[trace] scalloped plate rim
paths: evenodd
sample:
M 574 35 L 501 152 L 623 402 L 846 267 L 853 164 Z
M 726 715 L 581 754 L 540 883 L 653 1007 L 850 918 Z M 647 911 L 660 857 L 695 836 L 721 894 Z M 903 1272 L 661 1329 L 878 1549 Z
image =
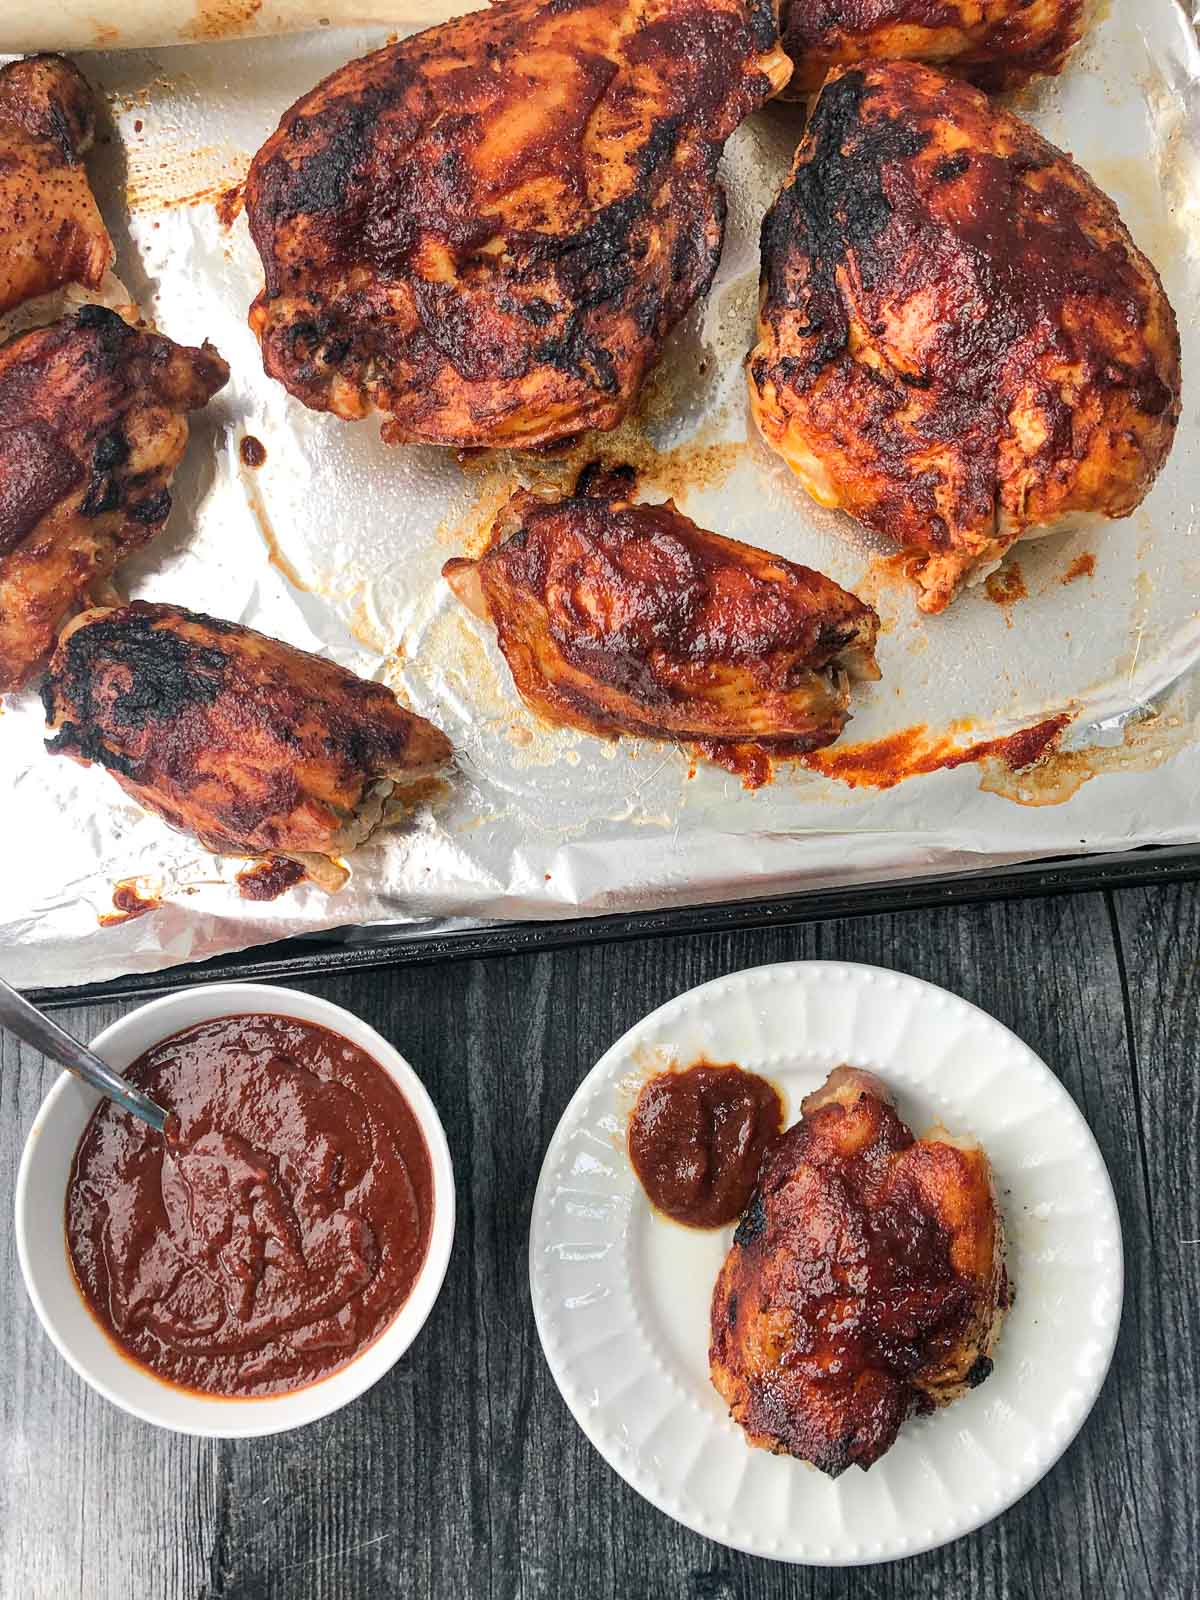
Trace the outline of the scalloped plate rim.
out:
M 835 1567 L 866 1566 L 921 1555 L 976 1531 L 1003 1514 L 1040 1482 L 1070 1448 L 1095 1405 L 1111 1367 L 1124 1306 L 1124 1248 L 1120 1216 L 1108 1168 L 1087 1120 L 1060 1079 L 1022 1038 L 982 1007 L 926 979 L 875 964 L 818 958 L 777 962 L 733 969 L 668 999 L 634 1023 L 601 1056 L 570 1097 L 545 1151 L 531 1210 L 528 1261 L 531 1301 L 541 1349 L 560 1394 L 584 1435 L 613 1471 L 659 1511 L 705 1538 L 742 1553 L 790 1564 Z M 582 1121 L 582 1114 L 611 1076 L 610 1090 L 617 1087 L 616 1068 L 630 1069 L 632 1052 L 673 1013 L 684 1016 L 712 994 L 734 985 L 749 993 L 752 979 L 803 983 L 822 974 L 872 983 L 881 979 L 940 1009 L 948 1005 L 966 1020 L 979 1020 L 1041 1077 L 1064 1117 L 1084 1136 L 1080 1155 L 1093 1154 L 1106 1216 L 1097 1222 L 1098 1240 L 1111 1228 L 1107 1317 L 1102 1326 L 1103 1353 L 1097 1369 L 1085 1382 L 1088 1393 L 1059 1439 L 1011 1494 L 1004 1491 L 976 1515 L 966 1511 L 952 1532 L 915 1541 L 898 1550 L 861 1552 L 832 1545 L 817 1555 L 809 1544 L 791 1549 L 767 1548 L 764 1540 L 737 1526 L 714 1527 L 713 1519 L 686 1497 L 674 1503 L 642 1469 L 635 1446 L 622 1453 L 592 1423 L 576 1382 L 557 1353 L 547 1325 L 551 1309 L 540 1287 L 538 1254 L 552 1209 L 550 1189 L 558 1171 L 566 1142 Z M 1005 1335 L 1001 1334 L 999 1358 L 1003 1360 Z M 808 1470 L 796 1462 L 796 1472 Z

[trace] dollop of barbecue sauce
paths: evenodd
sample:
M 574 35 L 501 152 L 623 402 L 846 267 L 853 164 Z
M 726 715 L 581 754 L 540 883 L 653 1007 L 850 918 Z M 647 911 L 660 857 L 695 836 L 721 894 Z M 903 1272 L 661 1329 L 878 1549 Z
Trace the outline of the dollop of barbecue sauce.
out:
M 406 1100 L 385 1069 L 349 1040 L 319 1025 L 277 1015 L 249 1014 L 206 1021 L 158 1043 L 135 1062 L 126 1076 L 172 1111 L 164 1138 L 105 1101 L 92 1116 L 76 1150 L 65 1205 L 70 1261 L 89 1309 L 123 1353 L 179 1386 L 225 1396 L 261 1396 L 294 1390 L 333 1373 L 382 1333 L 408 1297 L 427 1253 L 433 1214 L 433 1171 L 424 1136 Z
M 714 1064 L 702 1060 L 684 1070 L 669 1070 L 654 1076 L 642 1087 L 629 1121 L 628 1148 L 632 1165 L 653 1207 L 675 1221 L 696 1228 L 718 1228 L 737 1220 L 751 1199 L 766 1148 L 781 1131 L 784 1110 L 777 1090 L 766 1079 L 732 1064 Z

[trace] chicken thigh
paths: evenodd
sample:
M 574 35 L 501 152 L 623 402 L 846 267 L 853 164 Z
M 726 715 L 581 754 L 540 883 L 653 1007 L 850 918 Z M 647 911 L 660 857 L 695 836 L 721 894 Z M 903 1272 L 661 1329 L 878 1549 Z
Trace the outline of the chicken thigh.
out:
M 762 433 L 821 504 L 842 508 L 902 548 L 925 611 L 943 610 L 963 578 L 991 571 L 1015 539 L 1089 516 L 1127 517 L 1147 494 L 1170 449 L 1180 412 L 1180 343 L 1174 314 L 1154 267 L 1134 245 L 1114 206 L 1081 169 L 1027 125 L 971 87 L 918 64 L 876 62 L 835 72 L 822 90 L 789 180 L 762 225 L 763 290 L 758 343 L 749 360 L 750 401 Z
M 77 69 L 62 57 L 43 54 L 0 66 L 0 314 L 32 297 L 75 283 L 97 289 L 114 258 L 113 246 L 96 205 L 81 158 L 94 140 L 94 114 L 91 90 Z
M 500 541 L 477 562 L 455 559 L 443 571 L 461 600 L 493 624 L 519 693 L 534 712 L 547 721 L 603 735 L 627 733 L 720 746 L 748 741 L 797 754 L 835 741 L 848 719 L 849 678 L 878 678 L 873 652 L 879 623 L 874 611 L 822 575 L 753 547 L 702 530 L 669 502 L 663 505 L 631 504 L 620 476 L 595 478 L 588 491 L 563 500 L 521 491 L 502 512 L 492 536 Z
M 0 349 L 0 693 L 20 689 L 46 663 L 61 623 L 98 595 L 120 559 L 155 537 L 172 505 L 168 486 L 188 439 L 187 413 L 202 408 L 227 381 L 229 369 L 211 345 L 191 349 L 130 323 L 102 306 L 84 306 L 76 315 L 26 333 Z
M 991 91 L 1014 89 L 1034 76 L 1058 74 L 1085 24 L 1085 0 L 782 0 L 780 39 L 795 68 L 786 93 L 800 98 L 816 91 L 831 68 L 877 57 L 914 60 L 938 65 Z
M 947 1404 L 986 1379 L 1009 1294 L 1003 1259 L 1003 1236 L 987 1156 L 978 1147 L 938 1131 L 915 1141 L 877 1077 L 843 1066 L 802 1103 L 802 1119 L 768 1148 L 757 1189 L 739 1225 L 711 1299 L 711 1378 L 752 1445 L 804 1460 L 834 1478 L 852 1464 L 866 1470 L 892 1446 L 905 1417 Z
M 451 747 L 438 728 L 402 707 L 387 687 L 244 627 L 166 605 L 137 602 L 123 607 L 88 611 L 64 628 L 43 689 L 51 752 L 102 764 L 134 800 L 219 854 L 295 858 L 322 887 L 340 887 L 347 871 L 331 858 L 360 844 L 448 761 Z
M 725 207 L 716 168 L 725 140 L 788 76 L 770 0 L 504 0 L 350 63 L 293 106 L 251 164 L 246 209 L 267 280 L 249 315 L 268 371 L 309 407 L 351 419 L 383 412 L 385 439 L 465 446 L 542 446 L 590 428 L 611 429 L 626 415 L 669 330 L 709 286 L 721 252 Z

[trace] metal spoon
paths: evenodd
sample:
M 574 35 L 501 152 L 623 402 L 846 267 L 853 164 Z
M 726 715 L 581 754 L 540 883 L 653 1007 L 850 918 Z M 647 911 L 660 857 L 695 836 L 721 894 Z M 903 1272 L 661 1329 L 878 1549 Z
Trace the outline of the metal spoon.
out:
M 160 1133 L 164 1133 L 168 1113 L 139 1089 L 129 1083 L 83 1044 L 64 1030 L 0 978 L 0 1024 L 12 1033 L 62 1065 L 83 1081 L 107 1096 Z

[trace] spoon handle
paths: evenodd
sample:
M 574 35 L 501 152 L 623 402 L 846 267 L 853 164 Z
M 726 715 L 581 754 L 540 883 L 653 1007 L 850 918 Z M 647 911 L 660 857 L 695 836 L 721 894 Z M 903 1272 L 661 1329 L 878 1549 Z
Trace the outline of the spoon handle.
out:
M 76 1038 L 69 1034 L 0 978 L 0 1025 L 60 1064 L 159 1132 L 163 1133 L 167 1113 L 149 1097 L 123 1078 Z

